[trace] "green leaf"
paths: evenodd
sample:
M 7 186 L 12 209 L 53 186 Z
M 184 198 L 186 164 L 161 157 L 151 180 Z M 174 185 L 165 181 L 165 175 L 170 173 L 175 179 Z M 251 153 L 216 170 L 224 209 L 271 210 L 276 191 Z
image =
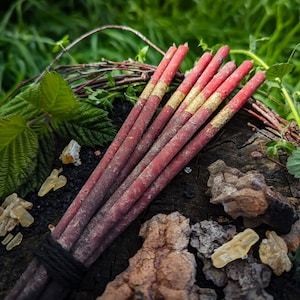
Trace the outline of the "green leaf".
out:
M 73 92 L 69 86 L 62 77 L 62 76 L 57 73 L 53 72 L 46 72 L 41 81 L 40 86 L 40 98 L 28 99 L 32 104 L 39 108 L 43 111 L 48 113 L 51 117 L 57 121 L 65 119 L 68 117 L 68 113 L 75 109 L 78 105 L 77 100 Z
M 70 44 L 69 35 L 65 35 L 62 39 L 56 42 L 52 50 L 53 53 L 55 53 L 59 51 L 64 49 L 64 48 Z
M 141 49 L 139 49 L 139 51 L 135 58 L 136 61 L 143 63 L 145 62 L 148 50 L 149 50 L 149 46 L 146 46 Z
M 35 106 L 30 102 L 37 103 L 39 98 L 40 98 L 39 89 L 39 84 L 35 85 L 32 85 L 27 88 L 22 92 L 1 106 L 0 107 L 0 117 L 2 116 L 15 115 L 20 115 L 26 119 L 27 121 L 37 116 L 39 112 L 40 111 L 38 107 Z
M 115 130 L 113 125 L 108 117 L 108 113 L 101 109 L 87 103 L 82 103 L 79 108 L 73 111 L 69 119 L 60 123 L 56 130 L 58 134 L 70 139 L 74 139 L 82 146 L 93 146 L 97 145 L 101 146 L 112 140 L 115 135 Z
M 279 153 L 280 150 L 287 153 L 287 154 L 291 154 L 296 148 L 291 142 L 288 142 L 284 140 L 280 141 L 271 141 L 267 143 L 266 144 L 267 147 L 266 152 L 267 156 L 276 158 L 277 159 L 278 159 Z
M 129 85 L 124 94 L 126 100 L 130 102 L 134 105 L 136 102 L 138 98 L 138 93 L 137 88 L 132 85 Z
M 9 146 L 9 144 L 19 136 L 26 128 L 26 123 L 25 119 L 20 116 L 12 116 L 8 117 L 2 117 L 0 120 L 0 133 L 1 131 L 0 140 L 0 151 Z
M 201 47 L 203 51 L 207 51 L 211 50 L 208 46 L 208 44 L 204 42 L 205 41 L 201 38 L 199 42 L 198 47 Z
M 88 98 L 84 100 L 98 107 L 107 110 L 112 110 L 113 108 L 113 102 L 116 97 L 122 97 L 122 96 L 121 92 L 115 91 L 117 92 L 110 92 L 104 89 L 99 89 L 93 90 L 89 87 L 84 88 L 88 94 Z
M 290 63 L 280 63 L 270 66 L 266 71 L 266 77 L 268 80 L 275 81 L 278 77 L 281 81 L 286 74 L 291 73 L 294 68 L 294 66 Z
M 20 116 L 11 116 L 6 118 L 1 118 L 0 125 L 0 133 L 1 131 L 0 140 L 1 147 L 0 154 L 0 197 L 6 196 L 14 191 L 28 179 L 33 172 L 36 166 L 36 158 L 38 150 L 38 136 L 32 129 L 26 126 L 26 120 Z
M 289 173 L 295 176 L 295 178 L 300 178 L 300 147 L 296 147 L 298 148 L 294 151 L 292 153 L 288 158 L 286 166 Z
M 23 185 L 18 188 L 17 192 L 21 197 L 25 197 L 28 192 L 36 192 L 40 188 L 42 184 L 50 173 L 52 169 L 53 163 L 55 158 L 56 148 L 56 143 L 54 135 L 52 131 L 48 130 L 48 132 L 44 132 L 43 134 L 39 136 L 39 150 L 36 157 L 36 167 L 34 171 L 30 176 L 30 185 L 26 180 Z

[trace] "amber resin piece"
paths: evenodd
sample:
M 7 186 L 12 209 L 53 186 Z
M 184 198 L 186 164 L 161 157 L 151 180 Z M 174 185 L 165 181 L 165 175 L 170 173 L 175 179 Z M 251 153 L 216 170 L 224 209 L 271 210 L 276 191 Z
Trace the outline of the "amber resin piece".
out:
M 13 238 L 13 236 L 10 232 L 9 235 L 8 233 L 4 239 L 3 239 L 1 243 L 3 245 L 7 245 Z
M 206 279 L 211 281 L 218 287 L 223 288 L 224 296 L 222 299 L 232 300 L 243 299 L 254 299 L 269 300 L 274 299 L 264 289 L 269 286 L 272 273 L 271 269 L 253 256 L 253 251 L 249 251 L 247 255 L 247 259 L 240 259 L 233 261 L 222 268 L 217 268 L 213 266 L 211 256 L 216 249 L 233 238 L 236 233 L 235 226 L 226 224 L 221 225 L 211 220 L 205 220 L 192 225 L 192 229 L 190 245 L 197 250 L 197 257 L 202 261 L 203 265 L 202 270 Z M 212 299 L 210 298 L 202 298 L 205 299 Z M 201 297 L 196 299 L 202 299 Z
M 42 185 L 37 195 L 41 197 L 45 195 L 53 189 L 54 191 L 66 185 L 67 181 L 66 177 L 62 175 L 58 175 L 62 172 L 63 169 L 62 168 L 58 169 L 60 170 L 54 169 L 53 170 L 49 176 L 47 177 L 45 181 Z
M 277 235 L 275 231 L 266 231 L 266 237 L 268 238 L 262 240 L 259 249 L 259 254 L 261 261 L 271 267 L 275 275 L 279 276 L 285 271 L 287 272 L 291 270 L 292 264 L 287 254 L 288 250 L 287 246 L 285 242 L 281 237 Z
M 253 230 L 248 228 L 234 236 L 233 239 L 216 249 L 211 257 L 213 264 L 216 268 L 221 268 L 233 261 L 242 258 L 246 257 L 252 245 L 254 245 L 259 239 L 258 234 Z
M 5 236 L 9 232 L 13 230 L 19 223 L 24 227 L 28 227 L 33 223 L 34 219 L 31 215 L 27 210 L 32 208 L 33 204 L 21 198 L 15 193 L 13 193 L 6 198 L 0 207 L 0 236 Z
M 59 175 L 57 180 L 54 187 L 53 186 L 53 191 L 55 191 L 60 188 L 66 185 L 67 182 L 67 178 L 65 176 L 61 175 Z
M 69 144 L 65 147 L 63 151 L 59 157 L 63 164 L 69 164 L 73 163 L 76 166 L 81 165 L 81 161 L 79 155 L 81 147 L 78 143 L 77 141 L 72 139 Z
M 28 212 L 25 208 L 21 206 L 17 206 L 11 210 L 11 217 L 18 219 L 18 220 L 22 227 L 29 227 L 34 221 L 34 220 L 33 216 L 29 213 Z
M 20 244 L 22 242 L 23 236 L 21 232 L 19 232 L 19 234 L 18 232 L 12 240 L 11 238 L 11 240 L 6 246 L 6 250 L 9 251 Z

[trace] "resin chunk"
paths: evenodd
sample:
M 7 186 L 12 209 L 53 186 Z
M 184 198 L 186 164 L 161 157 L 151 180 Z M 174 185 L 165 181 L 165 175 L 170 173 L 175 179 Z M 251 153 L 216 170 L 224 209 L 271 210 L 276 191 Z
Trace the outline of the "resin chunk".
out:
M 27 210 L 23 207 L 21 206 L 17 206 L 11 210 L 11 216 L 14 218 L 18 219 L 22 227 L 29 227 L 34 221 L 34 219 L 31 214 L 29 214 Z
M 65 147 L 63 151 L 59 157 L 63 164 L 69 164 L 73 163 L 76 166 L 81 165 L 81 161 L 79 155 L 79 154 L 81 147 L 78 143 L 77 141 L 72 139 L 69 144 Z
M 216 268 L 221 268 L 228 264 L 228 263 L 238 259 L 246 257 L 252 245 L 254 245 L 259 239 L 258 234 L 253 230 L 248 228 L 234 236 L 232 240 L 224 244 L 220 247 L 216 249 L 211 257 L 213 264 Z
M 60 175 L 57 180 L 54 187 L 53 186 L 53 191 L 55 191 L 60 188 L 66 185 L 67 181 L 67 179 L 64 175 Z
M 45 181 L 42 185 L 37 195 L 41 197 L 45 195 L 53 189 L 54 191 L 66 185 L 67 181 L 66 177 L 62 175 L 58 175 L 62 172 L 63 169 L 62 168 L 58 169 L 60 170 L 54 169 L 53 170 L 49 176 L 47 177 Z
M 13 238 L 13 236 L 10 232 L 9 235 L 8 233 L 4 239 L 3 239 L 1 243 L 3 245 L 7 245 Z
M 279 276 L 285 271 L 287 272 L 291 270 L 292 264 L 287 254 L 288 250 L 287 246 L 284 240 L 273 231 L 266 231 L 266 237 L 268 238 L 262 240 L 259 249 L 259 254 L 261 261 L 271 267 L 275 275 Z
M 6 250 L 9 251 L 20 244 L 22 242 L 23 236 L 21 232 L 18 232 L 15 236 L 6 246 Z
M 33 204 L 21 198 L 15 193 L 13 193 L 5 199 L 0 208 L 0 236 L 5 236 L 9 232 L 13 230 L 19 223 L 24 227 L 28 227 L 33 223 L 34 219 L 31 215 L 27 210 L 32 208 Z
M 214 267 L 211 258 L 212 252 L 226 242 L 232 239 L 236 232 L 234 225 L 225 224 L 221 225 L 211 220 L 206 220 L 192 225 L 192 230 L 190 244 L 193 247 L 197 250 L 197 257 L 202 261 L 203 265 L 202 270 L 207 280 L 211 280 L 215 285 L 223 289 L 224 295 L 224 300 L 250 299 L 271 300 L 274 298 L 266 292 L 265 288 L 268 287 L 272 273 L 271 269 L 253 256 L 253 251 L 249 251 L 247 255 L 247 259 L 239 259 L 232 262 L 221 268 Z

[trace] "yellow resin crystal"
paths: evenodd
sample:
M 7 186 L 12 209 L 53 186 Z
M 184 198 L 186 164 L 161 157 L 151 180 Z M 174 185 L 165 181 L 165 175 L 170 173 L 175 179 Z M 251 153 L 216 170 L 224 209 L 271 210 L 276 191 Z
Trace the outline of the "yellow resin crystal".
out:
M 67 181 L 66 177 L 62 175 L 58 176 L 62 171 L 62 168 L 58 170 L 56 169 L 54 169 L 51 173 L 46 179 L 44 183 L 42 185 L 37 195 L 41 197 L 45 195 L 53 189 L 54 191 L 66 185 Z
M 271 267 L 275 275 L 279 276 L 285 271 L 290 271 L 292 267 L 292 264 L 287 254 L 288 250 L 287 246 L 284 240 L 273 231 L 266 231 L 266 237 L 268 238 L 262 240 L 259 249 L 259 254 L 261 261 Z
M 7 245 L 13 238 L 13 236 L 10 232 L 9 235 L 8 233 L 4 239 L 3 239 L 1 243 L 3 245 Z
M 18 220 L 22 227 L 29 227 L 34 221 L 34 219 L 32 215 L 28 213 L 26 209 L 25 208 L 21 206 L 17 206 L 11 210 L 11 217 L 18 219 Z
M 15 237 L 12 239 L 11 240 L 6 246 L 6 250 L 9 251 L 13 248 L 17 246 L 22 242 L 23 236 L 21 232 L 20 232 L 18 233 L 17 233 Z
M 54 187 L 53 186 L 53 191 L 55 191 L 60 188 L 66 185 L 67 182 L 67 178 L 65 176 L 61 175 L 59 175 L 57 180 Z
M 28 227 L 33 223 L 34 219 L 30 213 L 27 210 L 32 208 L 33 204 L 21 198 L 15 193 L 13 193 L 6 198 L 0 207 L 0 236 L 5 236 L 6 234 L 14 229 L 16 225 L 20 224 L 24 227 Z
M 71 140 L 69 144 L 65 147 L 63 151 L 59 157 L 63 164 L 68 164 L 72 163 L 76 166 L 80 165 L 81 163 L 79 156 L 79 154 L 81 147 L 76 140 Z
M 241 258 L 245 258 L 250 249 L 252 245 L 253 245 L 259 240 L 259 236 L 254 230 L 250 229 L 245 229 L 244 231 L 239 233 L 233 237 L 233 239 L 216 249 L 211 257 L 213 265 L 217 268 L 221 268 L 233 261 Z

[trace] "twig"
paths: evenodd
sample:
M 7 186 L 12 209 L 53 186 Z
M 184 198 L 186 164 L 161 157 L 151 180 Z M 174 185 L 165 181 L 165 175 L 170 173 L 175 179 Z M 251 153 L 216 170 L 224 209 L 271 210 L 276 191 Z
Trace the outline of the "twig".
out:
M 245 110 L 263 123 L 269 127 L 269 129 L 266 127 L 270 132 L 272 127 L 272 133 L 280 137 L 280 138 L 285 137 L 286 140 L 293 143 L 297 146 L 299 146 L 300 142 L 299 130 L 297 127 L 293 129 L 288 121 L 282 118 L 277 114 L 273 111 L 268 108 L 261 102 L 254 99 L 248 103 L 251 105 L 252 109 L 245 108 Z
M 165 52 L 158 47 L 138 31 L 130 27 L 121 25 L 105 25 L 90 31 L 84 34 L 78 38 L 76 39 L 61 51 L 52 61 L 47 67 L 46 70 L 50 70 L 55 63 L 67 52 L 76 45 L 80 42 L 86 38 L 91 36 L 92 35 L 100 32 L 107 29 L 117 29 L 132 32 L 153 48 L 161 54 L 165 56 Z M 46 72 L 44 72 L 40 74 L 40 76 L 36 79 L 35 83 L 40 80 L 40 79 L 44 74 Z

